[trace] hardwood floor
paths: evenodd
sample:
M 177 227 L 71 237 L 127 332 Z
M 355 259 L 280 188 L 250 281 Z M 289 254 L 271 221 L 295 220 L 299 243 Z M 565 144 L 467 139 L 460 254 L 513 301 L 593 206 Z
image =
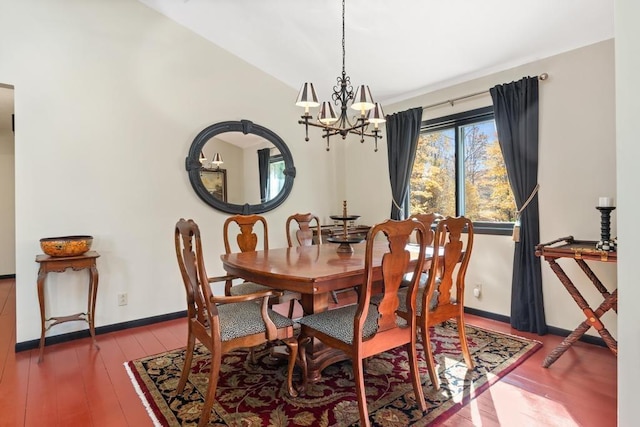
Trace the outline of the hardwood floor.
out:
M 96 350 L 87 339 L 46 346 L 44 363 L 37 364 L 38 349 L 15 353 L 15 280 L 0 280 L 0 426 L 152 426 L 151 422 L 122 365 L 125 361 L 185 346 L 186 327 L 184 318 L 97 336 L 101 350 Z M 444 423 L 445 426 L 562 426 L 604 427 L 617 425 L 617 358 L 606 348 L 579 342 L 571 348 L 549 369 L 542 368 L 541 363 L 548 352 L 561 342 L 561 337 L 549 335 L 541 337 L 512 330 L 508 324 L 468 315 L 467 322 L 474 325 L 527 337 L 543 342 L 543 348 Z M 349 293 L 342 293 L 339 298 L 350 298 Z

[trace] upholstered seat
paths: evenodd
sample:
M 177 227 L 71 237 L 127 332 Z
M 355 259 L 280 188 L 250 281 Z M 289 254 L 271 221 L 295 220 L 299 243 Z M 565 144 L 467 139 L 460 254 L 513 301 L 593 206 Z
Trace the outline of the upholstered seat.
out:
M 217 306 L 220 327 L 221 341 L 229 341 L 238 338 L 260 333 L 266 333 L 266 327 L 261 315 L 261 305 L 252 301 L 229 304 L 221 304 Z M 270 309 L 266 312 L 278 330 L 281 328 L 293 327 L 293 321 L 290 319 Z
M 426 285 L 428 278 L 428 274 L 422 273 L 420 282 L 420 286 L 417 293 L 416 304 L 416 312 L 421 314 L 423 305 L 424 293 L 426 289 Z M 406 296 L 407 290 L 402 288 L 399 292 L 400 303 L 398 309 L 401 311 L 407 311 L 406 304 Z M 439 292 L 436 288 L 430 301 L 429 305 L 429 309 L 432 310 L 437 306 L 438 302 Z M 440 281 L 436 279 L 436 287 L 439 285 Z
M 355 303 L 341 308 L 325 311 L 312 316 L 304 317 L 299 322 L 305 325 L 331 337 L 348 344 L 353 344 L 354 333 L 353 318 L 354 318 L 358 307 Z M 363 339 L 365 340 L 376 334 L 377 327 L 377 320 L 379 316 L 378 306 L 371 304 L 363 328 Z M 402 317 L 396 317 L 397 327 L 406 327 L 407 323 Z

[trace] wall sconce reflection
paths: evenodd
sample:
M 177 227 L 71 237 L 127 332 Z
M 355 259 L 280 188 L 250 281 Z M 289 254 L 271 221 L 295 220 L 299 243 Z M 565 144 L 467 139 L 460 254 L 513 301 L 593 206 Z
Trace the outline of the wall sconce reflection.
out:
M 213 158 L 211 162 L 211 164 L 215 169 L 219 169 L 221 164 L 223 164 L 224 163 L 222 158 L 220 154 L 219 153 L 215 153 Z

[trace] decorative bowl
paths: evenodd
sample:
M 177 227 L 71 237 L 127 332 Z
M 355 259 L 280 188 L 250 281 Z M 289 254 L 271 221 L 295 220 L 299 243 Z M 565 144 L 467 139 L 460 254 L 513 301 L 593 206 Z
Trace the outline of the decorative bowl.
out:
M 49 237 L 40 239 L 40 245 L 44 253 L 50 256 L 56 257 L 77 256 L 85 253 L 90 250 L 92 244 L 93 236 L 79 235 L 77 236 Z

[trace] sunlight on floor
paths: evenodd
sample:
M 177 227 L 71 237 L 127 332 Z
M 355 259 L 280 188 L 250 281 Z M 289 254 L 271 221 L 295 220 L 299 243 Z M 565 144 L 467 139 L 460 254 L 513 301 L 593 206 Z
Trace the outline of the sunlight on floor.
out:
M 579 425 L 562 405 L 546 398 L 526 391 L 506 383 L 498 382 L 469 404 L 471 420 L 475 426 L 492 425 L 498 424 L 502 426 L 532 426 L 575 427 Z M 494 412 L 497 419 L 486 420 L 484 425 L 482 417 L 486 417 L 487 411 Z

